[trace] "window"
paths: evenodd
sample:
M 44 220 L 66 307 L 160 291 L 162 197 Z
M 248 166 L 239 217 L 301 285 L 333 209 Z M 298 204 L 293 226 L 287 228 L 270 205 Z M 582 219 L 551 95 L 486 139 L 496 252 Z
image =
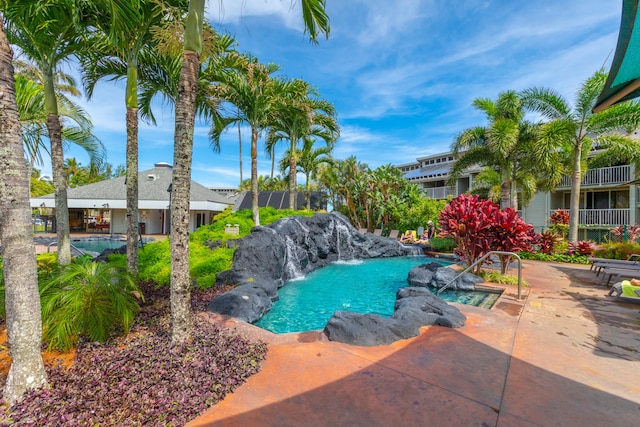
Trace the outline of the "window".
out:
M 206 213 L 196 213 L 196 229 L 204 225 L 205 225 L 206 217 Z

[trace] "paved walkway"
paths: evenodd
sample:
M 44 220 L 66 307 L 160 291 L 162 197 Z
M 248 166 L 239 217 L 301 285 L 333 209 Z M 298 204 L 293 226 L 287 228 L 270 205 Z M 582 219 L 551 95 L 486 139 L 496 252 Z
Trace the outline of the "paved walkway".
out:
M 588 267 L 525 261 L 523 275 L 531 287 L 518 302 L 513 291 L 501 298 L 492 311 L 458 305 L 468 319 L 464 328 L 425 327 L 418 337 L 386 346 L 360 347 L 330 342 L 319 332 L 275 335 L 233 319 L 210 315 L 212 320 L 226 325 L 251 338 L 261 338 L 269 343 L 269 353 L 261 371 L 225 399 L 191 422 L 187 426 L 279 426 L 515 426 L 637 426 L 640 418 L 640 306 L 614 301 L 606 295 L 607 289 Z

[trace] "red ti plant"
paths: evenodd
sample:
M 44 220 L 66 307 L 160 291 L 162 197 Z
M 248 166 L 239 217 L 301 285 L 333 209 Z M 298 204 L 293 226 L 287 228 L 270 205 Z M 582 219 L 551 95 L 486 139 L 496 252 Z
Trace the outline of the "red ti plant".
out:
M 492 241 L 494 234 L 492 230 L 495 219 L 495 214 L 499 209 L 497 204 L 487 200 L 480 200 L 477 195 L 468 195 L 463 194 L 451 200 L 439 214 L 440 236 L 453 238 L 457 246 L 455 251 L 469 266 L 492 249 Z M 476 272 L 480 271 L 480 266 L 476 266 Z
M 538 239 L 532 225 L 525 223 L 515 210 L 511 208 L 507 208 L 503 210 L 499 210 L 494 213 L 495 219 L 493 226 L 491 230 L 493 234 L 492 238 L 493 244 L 491 248 L 493 250 L 509 252 L 530 251 L 533 245 Z M 508 266 L 511 260 L 511 256 L 507 255 L 500 255 L 501 269 L 501 273 L 505 274 Z
M 569 213 L 565 210 L 561 209 L 558 209 L 551 214 L 549 218 L 551 226 L 552 225 L 568 225 L 570 221 L 570 217 Z
M 538 242 L 540 246 L 540 252 L 546 254 L 551 254 L 555 246 L 563 240 L 563 237 L 556 232 L 551 230 L 548 230 L 540 233 Z
M 593 241 L 580 241 L 576 242 L 569 242 L 569 252 L 571 255 L 575 254 L 587 256 L 591 255 L 593 253 L 595 245 Z

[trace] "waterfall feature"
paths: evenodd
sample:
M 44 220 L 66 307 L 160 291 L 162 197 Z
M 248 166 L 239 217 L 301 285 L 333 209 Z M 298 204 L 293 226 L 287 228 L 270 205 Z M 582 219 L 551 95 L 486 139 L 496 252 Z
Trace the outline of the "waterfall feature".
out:
M 298 247 L 291 237 L 285 235 L 285 240 L 286 256 L 284 266 L 284 271 L 285 275 L 284 280 L 290 280 L 303 277 L 304 275 L 301 268 L 301 263 L 297 251 Z
M 339 221 L 334 221 L 333 224 L 335 224 L 336 242 L 336 249 L 338 256 L 338 260 L 349 260 L 353 258 L 352 239 L 352 235 L 347 225 Z

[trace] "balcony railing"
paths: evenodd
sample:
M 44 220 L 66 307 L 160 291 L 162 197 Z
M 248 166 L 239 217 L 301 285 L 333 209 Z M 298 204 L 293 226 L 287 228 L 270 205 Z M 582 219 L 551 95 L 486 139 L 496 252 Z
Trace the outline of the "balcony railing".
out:
M 615 166 L 588 170 L 584 175 L 581 182 L 581 186 L 599 186 L 625 183 L 630 181 L 631 170 L 629 165 L 624 165 L 622 166 Z M 571 187 L 571 176 L 563 176 L 559 188 Z
M 579 225 L 595 225 L 614 226 L 630 224 L 630 209 L 579 209 Z
M 443 187 L 439 187 L 423 188 L 427 196 L 432 199 L 444 199 L 451 195 L 456 196 L 455 187 L 447 186 Z

